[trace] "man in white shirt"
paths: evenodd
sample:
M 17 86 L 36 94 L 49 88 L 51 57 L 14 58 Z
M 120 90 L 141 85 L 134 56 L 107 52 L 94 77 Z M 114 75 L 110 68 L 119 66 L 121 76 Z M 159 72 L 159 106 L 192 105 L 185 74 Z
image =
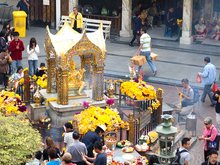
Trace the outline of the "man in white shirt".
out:
M 151 53 L 151 37 L 146 33 L 147 29 L 144 27 L 142 27 L 140 33 L 141 33 L 140 42 L 140 47 L 139 47 L 137 52 L 138 52 L 137 54 L 143 55 L 145 56 L 148 63 L 152 71 L 154 76 L 157 74 L 157 70 L 155 65 L 152 60 L 150 55 Z M 139 66 L 138 70 L 140 73 L 140 70 L 142 66 Z
M 179 163 L 182 165 L 189 165 L 189 162 L 191 157 L 189 152 L 188 151 L 190 147 L 191 143 L 190 142 L 190 138 L 184 137 L 186 138 L 183 138 L 181 142 L 182 142 L 182 147 L 180 147 L 178 152 L 180 153 L 180 158 Z

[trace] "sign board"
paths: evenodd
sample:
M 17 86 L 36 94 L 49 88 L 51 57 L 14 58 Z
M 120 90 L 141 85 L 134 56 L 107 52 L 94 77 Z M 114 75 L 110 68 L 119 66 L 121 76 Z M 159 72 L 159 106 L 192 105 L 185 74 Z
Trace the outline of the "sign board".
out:
M 141 111 L 139 119 L 140 125 L 140 126 L 139 130 L 142 131 L 151 121 L 151 114 L 149 110 L 147 110 L 142 112 Z
M 50 0 L 43 0 L 43 5 L 50 5 Z

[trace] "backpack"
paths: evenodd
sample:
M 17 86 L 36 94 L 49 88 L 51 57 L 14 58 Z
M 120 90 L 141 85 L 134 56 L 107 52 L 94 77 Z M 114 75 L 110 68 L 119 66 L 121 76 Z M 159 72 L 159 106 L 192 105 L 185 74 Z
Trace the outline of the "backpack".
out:
M 180 152 L 178 147 L 177 149 L 176 154 L 174 161 L 173 160 L 172 165 L 182 165 L 180 163 L 181 153 L 188 152 L 188 151 L 184 149 L 181 151 Z
M 198 102 L 200 97 L 199 90 L 197 87 L 192 87 L 194 93 L 193 102 L 193 103 L 197 103 Z

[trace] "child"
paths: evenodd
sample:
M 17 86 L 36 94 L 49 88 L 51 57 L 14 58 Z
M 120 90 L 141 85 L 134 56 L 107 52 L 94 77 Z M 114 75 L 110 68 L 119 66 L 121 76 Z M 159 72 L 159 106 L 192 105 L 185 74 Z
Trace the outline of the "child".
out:
M 36 76 L 39 77 L 40 76 L 41 77 L 45 74 L 46 74 L 47 67 L 46 69 L 45 64 L 46 63 L 42 63 L 40 64 L 40 68 L 38 68 L 36 72 Z

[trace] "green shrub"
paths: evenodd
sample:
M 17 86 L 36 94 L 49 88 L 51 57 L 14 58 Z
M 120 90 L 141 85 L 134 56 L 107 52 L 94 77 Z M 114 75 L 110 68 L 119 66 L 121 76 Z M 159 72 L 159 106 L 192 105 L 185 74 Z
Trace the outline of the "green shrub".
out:
M 29 122 L 22 120 L 18 117 L 12 117 L 14 116 L 8 117 L 2 116 L 2 114 L 0 114 L 0 164 L 3 165 L 19 165 L 22 163 L 26 162 L 28 157 L 29 156 L 33 154 L 37 151 L 41 149 L 41 136 L 39 132 L 37 130 L 33 129 Z

